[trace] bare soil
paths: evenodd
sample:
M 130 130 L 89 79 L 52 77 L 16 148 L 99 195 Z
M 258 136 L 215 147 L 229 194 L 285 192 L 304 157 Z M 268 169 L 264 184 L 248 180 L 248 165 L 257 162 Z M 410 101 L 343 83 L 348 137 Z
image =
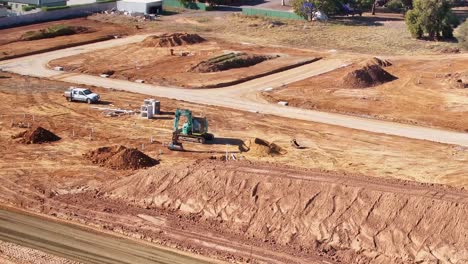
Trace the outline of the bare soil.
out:
M 19 138 L 18 142 L 24 143 L 27 144 L 38 144 L 52 142 L 60 140 L 61 138 L 50 131 L 39 126 L 37 127 L 31 128 L 16 135 L 11 136 L 14 140 Z
M 160 98 L 163 115 L 151 120 L 129 115 L 110 117 L 84 103 L 69 103 L 61 96 L 70 84 L 3 73 L 6 78 L 0 79 L 0 136 L 0 201 L 5 204 L 153 242 L 237 263 L 315 263 L 323 260 L 333 263 L 412 263 L 416 261 L 449 263 L 466 258 L 467 245 L 464 216 L 466 212 L 468 179 L 468 150 L 459 147 L 356 131 L 349 129 L 215 107 L 196 105 Z M 190 108 L 197 116 L 206 115 L 216 139 L 209 144 L 184 143 L 185 152 L 171 152 L 163 143 L 170 142 L 175 108 Z M 116 170 L 90 162 L 82 154 L 106 146 L 122 145 L 137 149 L 160 162 L 158 166 L 142 170 Z M 9 125 L 21 122 L 41 126 L 61 136 L 61 141 L 56 144 L 17 144 L 10 136 L 25 129 Z M 138 109 L 147 96 L 92 87 L 109 108 Z M 227 155 L 235 155 L 238 161 L 216 161 Z M 306 148 L 300 149 L 290 146 L 292 137 Z M 243 146 L 251 147 L 250 151 L 242 151 Z M 261 155 L 255 154 L 257 146 Z
M 99 22 L 85 18 L 74 19 L 55 21 L 0 30 L 1 39 L 0 40 L 0 60 L 33 54 L 68 47 L 110 39 L 116 35 L 123 36 L 131 34 L 137 31 L 133 28 L 122 25 Z M 63 36 L 58 36 L 50 38 L 43 38 L 34 40 L 24 41 L 24 37 L 28 32 L 39 31 L 46 31 L 49 27 L 66 25 L 73 28 L 86 28 L 86 30 L 78 30 L 75 34 Z
M 290 105 L 303 108 L 342 113 L 412 124 L 464 131 L 468 131 L 468 90 L 464 88 L 468 82 L 466 65 L 468 61 L 465 56 L 453 56 L 449 58 L 438 57 L 417 57 L 413 58 L 395 57 L 388 60 L 393 65 L 382 68 L 391 75 L 384 74 L 381 76 L 394 76 L 398 79 L 383 83 L 382 81 L 374 82 L 370 75 L 364 78 L 357 78 L 361 63 L 365 63 L 370 59 L 363 59 L 353 64 L 322 75 L 303 80 L 262 94 L 267 100 L 274 102 L 287 101 Z M 373 84 L 368 88 L 364 89 L 360 88 L 369 84 Z M 347 81 L 351 77 L 351 81 Z
M 251 78 L 260 75 L 314 61 L 319 56 L 316 52 L 276 47 L 263 47 L 247 44 L 232 43 L 206 37 L 207 41 L 190 45 L 174 46 L 159 45 L 160 39 L 168 35 L 163 34 L 159 37 L 151 38 L 139 43 L 58 59 L 49 63 L 50 67 L 59 66 L 64 67 L 65 71 L 79 72 L 98 75 L 108 72 L 112 72 L 111 78 L 130 80 L 143 80 L 148 83 L 171 86 L 177 86 L 191 88 L 214 87 L 226 86 L 234 82 Z M 212 60 L 233 53 L 243 53 L 252 55 L 241 59 L 240 63 L 220 63 L 213 65 L 202 66 Z M 275 57 L 275 59 L 267 60 L 265 58 Z M 147 44 L 154 40 L 156 44 Z
M 195 72 L 201 73 L 216 72 L 228 70 L 232 69 L 237 68 L 249 67 L 257 64 L 267 60 L 275 58 L 271 56 L 265 56 L 251 55 L 243 53 L 230 53 L 223 55 L 209 59 L 200 63 L 193 67 L 190 71 Z
M 398 79 L 386 71 L 382 68 L 380 64 L 385 64 L 380 60 L 375 60 L 378 62 L 374 64 L 374 61 L 369 62 L 365 62 L 363 66 L 359 65 L 359 68 L 348 73 L 342 78 L 343 86 L 354 88 L 364 88 L 371 87 L 379 85 Z
M 146 38 L 142 43 L 143 46 L 150 47 L 172 47 L 186 45 L 194 44 L 202 42 L 206 40 L 196 34 L 180 33 L 174 33 L 172 34 L 165 34 L 158 36 L 151 36 Z
M 134 170 L 153 166 L 157 164 L 157 161 L 146 155 L 142 152 L 137 149 L 130 149 L 123 146 L 114 146 L 110 147 L 102 147 L 83 154 L 84 157 L 90 160 L 94 163 L 100 165 L 114 169 L 132 169 Z
M 427 263 L 439 261 L 443 263 L 465 259 L 468 255 L 468 241 L 465 227 L 468 223 L 466 218 L 460 217 L 468 212 L 468 192 L 399 181 L 378 181 L 361 176 L 337 175 L 315 171 L 303 171 L 276 165 L 239 162 L 227 162 L 200 161 L 195 163 L 164 169 L 151 169 L 105 185 L 100 191 L 110 198 L 130 201 L 143 208 L 160 208 L 192 215 L 195 222 L 216 222 L 215 228 L 244 237 L 264 241 L 265 247 L 287 246 L 297 251 L 318 251 L 330 256 L 332 260 L 348 263 Z M 436 198 L 431 193 L 442 195 Z

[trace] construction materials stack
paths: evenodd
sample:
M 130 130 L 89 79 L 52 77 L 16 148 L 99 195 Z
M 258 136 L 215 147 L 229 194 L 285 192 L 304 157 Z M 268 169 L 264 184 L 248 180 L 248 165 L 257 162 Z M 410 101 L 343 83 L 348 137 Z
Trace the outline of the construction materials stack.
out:
M 140 109 L 141 116 L 142 118 L 151 119 L 153 118 L 153 106 L 150 104 L 147 105 L 145 104 L 141 106 Z

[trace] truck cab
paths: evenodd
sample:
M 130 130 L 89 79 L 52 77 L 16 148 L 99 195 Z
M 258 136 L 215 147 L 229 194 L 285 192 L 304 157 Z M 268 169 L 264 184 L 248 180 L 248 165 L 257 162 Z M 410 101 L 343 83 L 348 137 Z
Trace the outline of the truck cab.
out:
M 100 97 L 98 94 L 94 93 L 90 90 L 85 88 L 69 87 L 71 88 L 67 91 L 66 91 L 64 95 L 68 101 L 79 101 L 86 102 L 89 104 L 94 103 L 98 103 L 100 99 Z

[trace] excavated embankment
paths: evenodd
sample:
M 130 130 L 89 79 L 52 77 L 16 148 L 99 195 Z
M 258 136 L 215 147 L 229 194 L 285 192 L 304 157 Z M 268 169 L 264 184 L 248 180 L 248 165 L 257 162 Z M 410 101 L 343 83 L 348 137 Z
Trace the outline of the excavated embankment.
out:
M 305 171 L 268 164 L 253 164 L 246 162 L 233 162 L 201 161 L 201 162 L 164 169 L 154 168 L 106 185 L 103 189 L 107 197 L 131 201 L 145 208 L 162 208 L 201 216 L 198 221 L 216 221 L 221 229 L 240 236 L 263 241 L 267 244 L 277 244 L 289 246 L 298 252 L 311 249 L 323 252 L 344 263 L 464 263 L 468 258 L 468 193 L 464 191 L 409 182 L 392 181 L 361 176 L 340 175 L 315 171 Z

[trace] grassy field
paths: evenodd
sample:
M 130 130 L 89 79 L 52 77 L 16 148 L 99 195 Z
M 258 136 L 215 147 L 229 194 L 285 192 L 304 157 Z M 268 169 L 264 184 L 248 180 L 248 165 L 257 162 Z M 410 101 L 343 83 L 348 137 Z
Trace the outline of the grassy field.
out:
M 165 16 L 154 22 L 142 22 L 135 19 L 119 16 L 111 16 L 101 15 L 93 16 L 92 19 L 133 25 L 137 25 L 144 30 L 163 32 L 193 32 L 230 40 L 260 44 L 279 45 L 302 48 L 337 49 L 337 50 L 387 55 L 394 54 L 429 54 L 438 53 L 458 47 L 457 42 L 439 42 L 425 41 L 412 39 L 406 28 L 402 14 L 380 14 L 373 16 L 366 14 L 362 17 L 333 19 L 326 23 L 285 20 L 277 20 L 261 17 L 250 17 L 239 14 L 225 14 L 218 12 L 205 12 L 189 11 L 182 14 Z

